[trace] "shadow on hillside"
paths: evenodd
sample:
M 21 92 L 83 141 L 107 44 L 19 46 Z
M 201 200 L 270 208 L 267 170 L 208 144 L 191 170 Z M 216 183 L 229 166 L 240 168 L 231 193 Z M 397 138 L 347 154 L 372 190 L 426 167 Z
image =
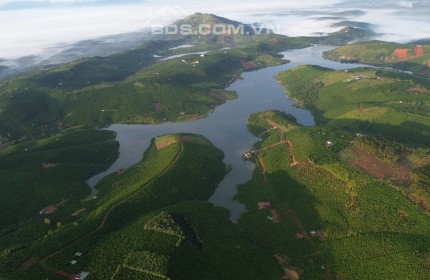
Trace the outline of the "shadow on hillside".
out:
M 372 123 L 372 122 L 354 119 L 337 119 L 329 121 L 328 125 L 333 128 L 337 128 L 356 133 L 362 133 L 382 136 L 405 144 L 414 145 L 423 145 L 430 146 L 430 127 L 424 124 L 416 122 L 404 120 L 400 125 L 394 125 L 379 123 Z
M 334 259 L 330 256 L 320 255 L 319 244 L 324 237 L 324 231 L 327 222 L 322 220 L 316 207 L 320 201 L 308 189 L 294 178 L 286 171 L 279 171 L 266 175 L 266 184 L 264 179 L 258 180 L 256 176 L 262 177 L 258 167 L 254 174 L 253 180 L 240 187 L 240 196 L 247 206 L 249 212 L 243 215 L 239 221 L 239 225 L 246 230 L 251 240 L 269 251 L 286 259 L 288 263 L 287 267 L 295 269 L 305 269 L 301 277 L 312 279 L 324 279 L 326 271 L 320 268 L 330 266 L 327 259 Z M 258 210 L 256 206 L 259 201 L 270 201 L 271 209 Z M 346 222 L 344 217 L 341 215 L 330 222 L 334 223 L 338 220 Z M 275 215 L 279 215 L 279 222 L 275 220 Z M 317 236 L 311 233 L 317 231 Z M 300 168 L 299 165 L 292 168 Z

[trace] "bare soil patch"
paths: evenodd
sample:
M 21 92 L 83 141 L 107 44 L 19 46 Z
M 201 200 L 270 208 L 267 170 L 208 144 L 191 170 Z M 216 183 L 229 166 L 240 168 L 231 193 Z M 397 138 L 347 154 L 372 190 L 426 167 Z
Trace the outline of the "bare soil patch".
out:
M 157 141 L 155 145 L 156 145 L 157 150 L 160 150 L 168 146 L 177 142 L 179 141 L 176 139 L 169 139 L 165 141 Z
M 396 182 L 404 185 L 408 185 L 412 183 L 412 178 L 411 178 L 409 169 L 405 166 L 393 167 L 377 159 L 363 151 L 355 146 L 353 146 L 352 149 L 356 154 L 358 158 L 357 160 L 350 161 L 351 165 L 363 171 L 369 175 L 375 178 L 380 179 L 390 179 Z
M 276 209 L 271 209 L 270 212 L 271 212 L 272 222 L 276 224 L 280 223 L 281 222 L 279 213 L 278 212 Z
M 262 174 L 266 173 L 265 172 L 265 168 L 264 163 L 261 158 L 257 156 L 258 162 L 261 169 Z
M 43 169 L 47 169 L 54 168 L 58 166 L 58 164 L 48 163 L 43 163 L 42 166 Z
M 222 101 L 232 100 L 233 98 L 230 96 L 224 93 L 218 92 L 211 92 L 208 94 L 209 96 Z
M 255 63 L 252 61 L 248 61 L 242 60 L 241 62 L 242 66 L 246 69 L 251 69 L 256 67 Z

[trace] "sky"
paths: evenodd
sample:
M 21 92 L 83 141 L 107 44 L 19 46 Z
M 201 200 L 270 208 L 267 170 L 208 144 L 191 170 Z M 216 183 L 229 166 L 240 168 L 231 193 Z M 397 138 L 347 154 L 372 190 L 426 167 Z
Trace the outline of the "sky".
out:
M 375 24 L 375 31 L 384 34 L 380 39 L 399 42 L 430 37 L 430 0 L 404 1 L 381 0 L 377 1 L 355 0 L 270 0 L 263 1 L 249 0 L 211 0 L 201 1 L 193 0 L 185 1 L 161 0 L 54 0 L 47 1 L 0 0 L 0 59 L 10 60 L 25 56 L 52 55 L 54 46 L 65 46 L 78 41 L 107 35 L 138 31 L 152 25 L 164 25 L 196 12 L 208 12 L 247 23 L 259 22 L 279 27 L 279 32 L 288 36 L 311 35 L 317 32 L 332 32 L 337 30 L 329 26 L 336 21 L 319 20 L 315 19 L 324 16 L 329 16 L 334 12 L 357 9 L 364 11 L 361 15 L 345 17 L 349 20 L 363 21 Z

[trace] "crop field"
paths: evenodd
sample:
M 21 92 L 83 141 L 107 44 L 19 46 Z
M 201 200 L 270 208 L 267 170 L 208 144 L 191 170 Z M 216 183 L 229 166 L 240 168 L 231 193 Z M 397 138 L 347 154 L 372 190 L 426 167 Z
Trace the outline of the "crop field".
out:
M 350 155 L 345 151 L 350 148 L 350 142 L 355 140 L 355 145 L 374 155 L 385 164 L 401 164 L 402 160 L 394 157 L 400 149 L 402 155 L 415 164 L 425 166 L 429 156 L 426 149 L 413 147 L 388 139 L 374 139 L 372 135 L 358 139 L 355 134 L 338 128 L 332 129 L 329 125 L 309 128 L 297 126 L 285 134 L 294 147 L 294 155 L 300 163 L 295 166 L 289 166 L 288 148 L 282 145 L 266 149 L 272 143 L 266 141 L 277 133 L 264 134 L 268 124 L 263 121 L 268 112 L 263 112 L 249 116 L 249 129 L 256 135 L 263 135 L 263 141 L 256 145 L 265 150 L 257 155 L 264 163 L 265 169 L 264 176 L 258 164 L 251 181 L 240 187 L 238 199 L 245 203 L 249 212 L 241 217 L 239 224 L 256 240 L 286 260 L 284 268 L 297 271 L 301 278 L 318 279 L 389 279 L 398 276 L 402 279 L 426 279 L 429 272 L 428 257 L 430 250 L 430 223 L 428 217 L 418 204 L 411 200 L 390 181 L 377 180 L 353 168 L 345 158 L 353 159 L 355 155 Z M 270 218 L 271 210 L 259 210 L 256 204 L 261 201 L 271 202 L 271 209 L 276 209 L 280 216 L 280 223 L 273 223 Z M 329 139 L 335 144 L 329 147 L 324 144 Z

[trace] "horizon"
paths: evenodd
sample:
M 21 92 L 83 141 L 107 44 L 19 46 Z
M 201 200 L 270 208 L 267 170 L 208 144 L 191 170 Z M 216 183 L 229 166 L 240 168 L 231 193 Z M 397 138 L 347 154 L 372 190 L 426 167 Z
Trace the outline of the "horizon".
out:
M 16 71 L 30 66 L 56 64 L 71 61 L 63 58 L 69 56 L 71 60 L 81 58 L 80 53 L 88 55 L 88 48 L 82 51 L 77 44 L 90 40 L 104 44 L 117 43 L 130 43 L 130 47 L 135 47 L 144 40 L 142 31 L 146 28 L 166 26 L 180 19 L 198 12 L 213 14 L 247 24 L 258 23 L 275 28 L 276 33 L 293 37 L 302 36 L 319 36 L 342 29 L 331 25 L 341 21 L 353 21 L 369 23 L 377 35 L 374 39 L 401 43 L 430 38 L 430 24 L 426 23 L 430 15 L 430 5 L 426 0 L 413 1 L 381 1 L 376 4 L 371 1 L 344 0 L 346 1 L 325 0 L 316 4 L 308 0 L 281 1 L 277 0 L 268 1 L 262 5 L 260 1 L 237 1 L 233 4 L 225 0 L 203 3 L 194 0 L 183 2 L 179 5 L 170 0 L 157 1 L 153 0 L 144 1 L 136 0 L 119 1 L 115 0 L 58 0 L 44 1 L 0 0 L 0 37 L 4 39 L 0 47 L 0 68 Z M 109 38 L 109 36 L 126 34 L 124 38 Z M 121 49 L 113 48 L 112 53 Z M 89 55 L 102 55 L 95 52 Z

